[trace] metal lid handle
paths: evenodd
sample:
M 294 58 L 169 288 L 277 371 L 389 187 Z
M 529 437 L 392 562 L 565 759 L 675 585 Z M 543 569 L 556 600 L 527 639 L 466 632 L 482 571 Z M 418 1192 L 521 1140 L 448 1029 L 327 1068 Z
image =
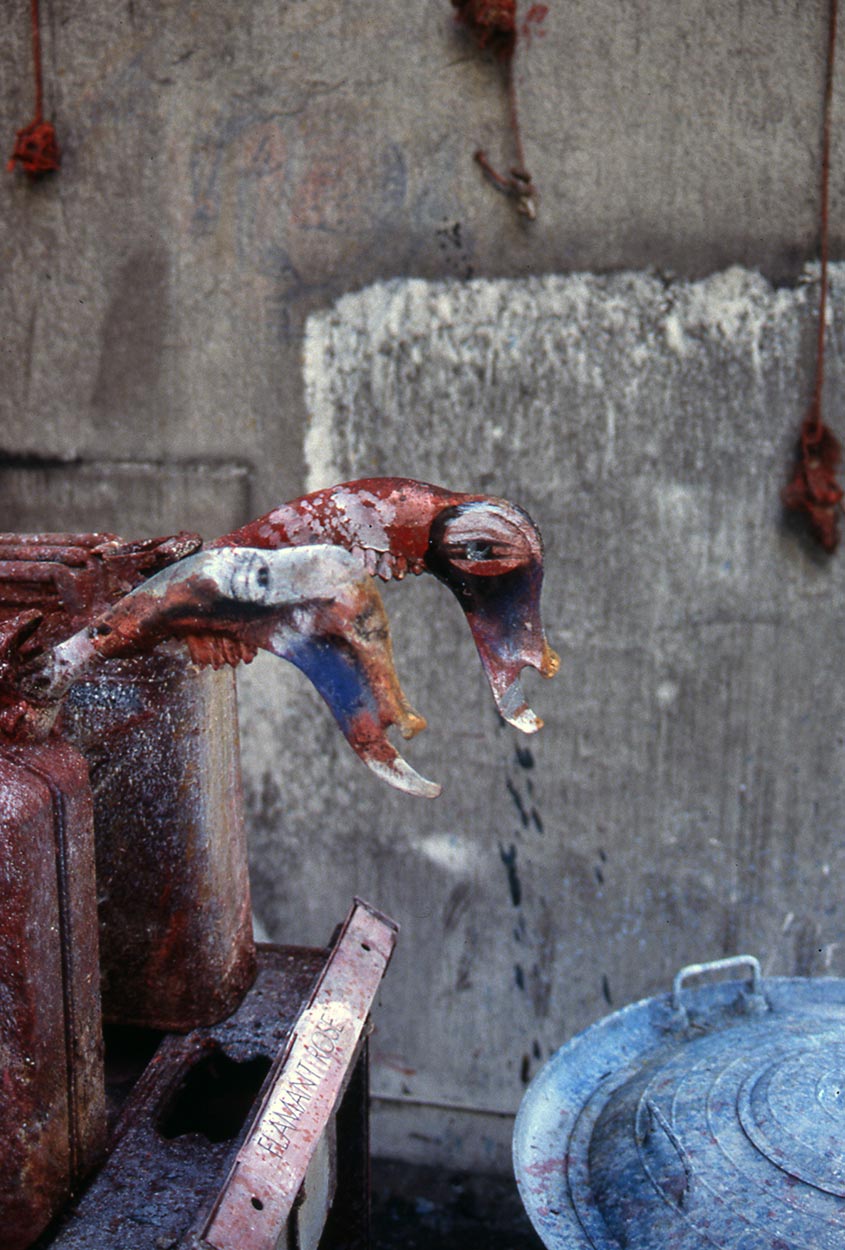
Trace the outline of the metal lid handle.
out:
M 677 1012 L 682 1011 L 681 993 L 684 982 L 692 977 L 714 972 L 733 970 L 744 967 L 749 967 L 751 971 L 751 993 L 756 998 L 762 998 L 762 973 L 759 961 L 756 957 L 748 955 L 738 955 L 703 963 L 687 965 L 679 970 L 674 979 L 672 993 L 672 1009 Z

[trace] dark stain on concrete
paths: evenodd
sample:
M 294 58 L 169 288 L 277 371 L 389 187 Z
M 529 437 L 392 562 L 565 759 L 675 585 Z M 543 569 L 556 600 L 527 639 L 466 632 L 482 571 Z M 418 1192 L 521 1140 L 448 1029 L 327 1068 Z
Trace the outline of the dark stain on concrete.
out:
M 506 870 L 509 889 L 512 903 L 516 907 L 520 906 L 522 895 L 522 889 L 517 867 L 517 849 L 513 842 L 508 850 L 500 844 L 499 849 L 500 858 Z
M 456 884 L 451 891 L 443 910 L 443 925 L 446 933 L 454 931 L 468 908 L 471 890 L 468 882 L 464 881 Z
M 534 768 L 535 764 L 533 753 L 529 747 L 516 746 L 515 751 L 515 755 L 517 763 L 520 767 L 526 770 L 530 770 Z
M 522 798 L 517 788 L 511 779 L 507 777 L 506 782 L 506 787 L 513 803 L 519 815 L 522 826 L 527 829 L 529 823 L 529 814 L 525 806 Z

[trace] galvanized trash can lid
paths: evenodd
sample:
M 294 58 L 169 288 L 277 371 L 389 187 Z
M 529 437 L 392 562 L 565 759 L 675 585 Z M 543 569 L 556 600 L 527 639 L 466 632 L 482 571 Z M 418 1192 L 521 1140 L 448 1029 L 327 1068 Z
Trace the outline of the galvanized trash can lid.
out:
M 521 1196 L 535 1228 L 549 1250 L 706 1250 L 841 1250 L 845 1245 L 845 979 L 761 978 L 758 960 L 744 956 L 680 970 L 671 993 L 639 1002 L 600 1021 L 567 1043 L 538 1074 L 523 1098 L 514 1134 L 514 1164 Z M 751 972 L 748 980 L 688 985 L 697 974 L 723 969 Z

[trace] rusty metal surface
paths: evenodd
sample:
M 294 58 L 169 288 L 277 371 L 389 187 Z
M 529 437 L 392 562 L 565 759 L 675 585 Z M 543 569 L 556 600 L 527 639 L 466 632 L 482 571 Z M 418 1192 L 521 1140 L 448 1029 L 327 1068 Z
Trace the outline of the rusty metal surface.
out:
M 202 540 L 196 534 L 182 533 L 165 538 L 126 542 L 111 534 L 0 534 L 0 622 L 5 620 L 23 607 L 37 607 L 44 616 L 43 636 L 68 636 L 76 622 L 87 618 L 134 587 L 144 578 L 170 563 L 198 550 Z
M 286 1053 L 281 1056 L 262 1105 L 241 1148 L 202 1236 L 216 1250 L 274 1250 L 291 1212 L 317 1146 L 339 1102 L 363 1034 L 370 1007 L 391 958 L 396 941 L 397 925 L 357 899 L 306 1009 L 302 1013 Z
M 309 1001 L 326 963 L 328 951 L 289 947 L 258 947 L 258 977 L 238 1009 L 223 1023 L 164 1039 L 121 1110 L 108 1159 L 82 1197 L 36 1245 L 41 1250 L 164 1250 L 183 1246 L 201 1250 L 200 1233 L 247 1130 L 263 1083 L 279 1053 L 285 1051 L 302 1009 Z M 337 1202 L 349 1221 L 326 1246 L 367 1246 L 366 1138 L 338 1136 Z M 359 1059 L 337 1118 L 348 1130 L 367 1121 Z M 121 1070 L 121 1054 L 107 1055 L 107 1073 Z M 126 1031 L 121 1030 L 120 1045 L 127 1046 Z
M 67 743 L 55 742 L 22 746 L 0 745 L 0 1108 L 0 1248 L 19 1250 L 34 1239 L 103 1151 L 106 1126 L 102 1070 L 102 1040 L 98 988 L 97 930 L 92 811 L 85 762 Z
M 505 720 L 528 734 L 543 726 L 523 695 L 518 675 L 528 665 L 549 678 L 559 670 L 559 659 L 545 638 L 539 611 L 543 572 L 543 550 L 540 532 L 526 512 L 508 501 L 481 495 L 455 493 L 438 486 L 405 478 L 375 478 L 340 484 L 294 500 L 216 541 L 212 546 L 242 545 L 269 548 L 318 542 L 336 544 L 351 551 L 371 575 L 389 580 L 429 571 L 452 591 L 464 612 L 499 711 Z
M 179 647 L 146 657 L 116 661 L 72 687 L 62 709 L 61 732 L 79 745 L 88 759 L 94 800 L 103 1009 L 106 1020 L 182 1031 L 221 1019 L 234 1009 L 253 978 L 255 970 L 245 827 L 243 820 L 236 692 L 233 671 L 198 670 Z
M 110 534 L 56 534 L 0 534 L 0 732 L 6 736 L 33 737 L 26 701 L 22 699 L 18 683 L 20 675 L 31 663 L 157 570 L 199 548 L 201 541 L 198 535 L 183 533 L 160 539 L 125 542 Z
M 111 663 L 108 670 L 75 684 L 59 714 L 61 734 L 82 749 L 90 765 L 95 813 L 103 1002 L 106 1017 L 153 1027 L 183 1029 L 222 1018 L 232 1010 L 252 980 L 255 971 L 238 747 L 236 701 L 232 676 L 198 671 L 186 655 L 176 652 Z M 1 535 L 0 632 L 5 624 L 13 643 L 20 609 L 29 608 L 35 631 L 19 630 L 9 659 L 16 685 L 6 702 L 6 731 L 19 733 L 31 723 L 31 709 L 21 710 L 19 673 L 156 570 L 195 551 L 201 542 L 196 534 L 132 543 L 103 534 Z M 59 706 L 50 709 L 43 728 L 49 730 Z

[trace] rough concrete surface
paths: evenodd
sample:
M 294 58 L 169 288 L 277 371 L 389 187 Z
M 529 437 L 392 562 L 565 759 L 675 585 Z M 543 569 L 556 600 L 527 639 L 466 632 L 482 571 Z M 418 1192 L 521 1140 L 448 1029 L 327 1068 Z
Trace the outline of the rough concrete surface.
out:
M 811 384 L 816 287 L 801 284 L 802 267 L 816 255 L 826 1 L 554 0 L 518 51 L 516 69 L 527 161 L 540 189 L 539 220 L 526 224 L 470 159 L 479 144 L 501 168 L 512 161 L 502 69 L 456 28 L 448 0 L 118 0 L 42 0 L 45 102 L 63 149 L 62 171 L 38 184 L 0 171 L 0 528 L 105 529 L 131 536 L 196 527 L 210 537 L 336 475 L 402 472 L 511 496 L 533 511 L 548 538 L 547 620 L 565 666 L 554 684 L 529 683 L 548 729 L 529 744 L 498 723 L 458 607 L 430 580 L 386 588 L 401 674 L 431 729 L 407 748 L 413 763 L 446 785 L 438 803 L 415 804 L 379 789 L 352 757 L 305 680 L 269 660 L 244 671 L 242 716 L 258 910 L 275 937 L 323 942 L 356 891 L 398 916 L 404 930 L 377 1019 L 376 1148 L 453 1164 L 507 1170 L 510 1121 L 527 1076 L 571 1032 L 632 997 L 664 988 L 679 964 L 747 946 L 778 972 L 842 971 L 836 887 L 842 856 L 841 559 L 823 560 L 780 514 L 779 489 Z M 7 146 L 32 113 L 28 5 L 13 0 L 0 23 L 0 110 Z M 831 179 L 831 254 L 845 255 L 845 22 L 840 22 Z M 829 420 L 842 435 L 843 276 L 838 266 L 831 312 Z
M 1 450 L 67 460 L 230 461 L 252 465 L 257 512 L 298 493 L 302 478 L 300 351 L 303 320 L 344 292 L 396 274 L 459 278 L 652 265 L 695 277 L 735 262 L 760 267 L 775 280 L 794 277 L 816 251 L 825 27 L 825 0 L 770 0 L 766 3 L 582 0 L 553 5 L 518 51 L 517 74 L 527 160 L 541 190 L 539 218 L 528 225 L 484 179 L 471 156 L 479 145 L 504 169 L 513 159 L 501 66 L 480 55 L 454 21 L 449 0 L 283 0 L 44 1 L 43 10 L 45 101 L 64 151 L 61 173 L 33 186 L 21 175 L 0 176 Z M 0 111 L 9 143 L 33 110 L 28 8 L 16 0 L 0 29 Z M 837 97 L 831 208 L 834 250 L 845 248 L 845 124 Z
M 246 464 L 197 462 L 155 463 L 140 461 L 81 460 L 71 464 L 49 459 L 11 456 L 0 462 L 0 531 L 35 532 L 50 528 L 71 532 L 117 531 L 131 539 L 189 530 L 208 536 L 236 526 L 250 509 L 252 475 Z
M 668 988 L 679 966 L 746 950 L 761 957 L 766 971 L 787 976 L 845 972 L 840 883 L 845 864 L 843 687 L 839 661 L 845 605 L 840 560 L 821 558 L 782 513 L 780 495 L 808 388 L 802 362 L 811 349 L 817 284 L 776 290 L 758 274 L 735 268 L 691 284 L 638 273 L 443 284 L 401 279 L 345 297 L 309 323 L 306 345 L 309 487 L 387 470 L 513 497 L 535 515 L 546 539 L 545 620 L 564 667 L 555 682 L 531 681 L 532 700 L 547 726 L 534 740 L 499 722 L 456 603 L 431 579 L 386 588 L 400 675 L 430 729 L 406 749 L 413 764 L 445 786 L 439 801 L 415 803 L 376 787 L 340 741 L 310 690 L 281 666 L 255 665 L 241 677 L 247 799 L 253 828 L 256 911 L 274 936 L 317 940 L 349 894 L 367 892 L 404 925 L 395 964 L 385 984 L 374 1047 L 377 1143 L 423 1159 L 431 1149 L 455 1160 L 502 1167 L 509 1123 L 527 1079 L 563 1040 L 614 1007 Z M 845 266 L 835 266 L 829 317 L 828 418 L 841 424 L 845 321 Z M 286 747 L 291 772 L 279 773 L 280 743 Z

